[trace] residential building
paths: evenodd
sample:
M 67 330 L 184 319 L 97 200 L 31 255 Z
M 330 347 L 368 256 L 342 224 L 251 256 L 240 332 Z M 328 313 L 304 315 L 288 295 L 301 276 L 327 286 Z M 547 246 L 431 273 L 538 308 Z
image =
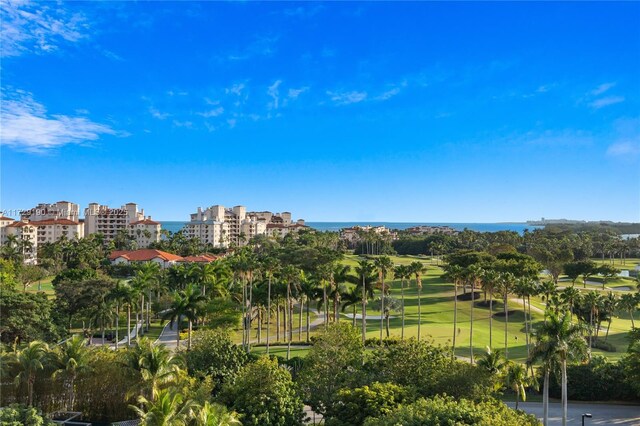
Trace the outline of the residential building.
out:
M 75 222 L 79 222 L 79 205 L 77 204 L 66 201 L 58 201 L 58 202 L 51 204 L 42 203 L 31 209 L 22 211 L 20 213 L 21 220 L 39 221 L 53 219 L 66 219 Z
M 150 216 L 145 219 L 133 222 L 129 224 L 129 230 L 130 234 L 135 240 L 139 248 L 147 248 L 151 243 L 160 241 L 161 233 L 161 222 L 153 221 Z
M 147 242 L 145 246 L 150 242 L 159 240 L 160 234 L 158 229 L 159 223 L 152 223 L 151 219 L 145 217 L 143 209 L 138 210 L 138 205 L 134 203 L 129 203 L 119 208 L 114 208 L 96 203 L 91 203 L 84 211 L 85 236 L 98 233 L 103 235 L 106 242 L 113 240 L 122 230 L 130 235 L 138 236 L 138 229 L 141 233 L 140 242 Z M 144 230 L 148 230 L 151 234 L 148 238 Z M 150 222 L 144 223 L 147 218 Z
M 413 235 L 422 235 L 439 234 L 454 235 L 458 233 L 455 229 L 448 226 L 429 226 L 422 225 L 418 226 L 412 227 L 406 229 L 405 231 Z
M 232 244 L 242 246 L 256 236 L 261 235 L 273 235 L 278 234 L 282 236 L 289 232 L 297 230 L 305 227 L 303 219 L 293 223 L 290 212 L 274 213 L 268 211 L 254 212 L 248 212 L 244 206 L 236 206 L 232 208 L 226 208 L 220 205 L 215 205 L 203 210 L 200 206 L 196 212 L 191 215 L 190 221 L 186 224 L 183 232 L 190 237 L 196 237 L 205 243 L 211 244 L 215 247 L 226 247 Z
M 4 245 L 6 241 L 7 233 L 6 227 L 16 221 L 12 218 L 7 217 L 3 216 L 0 216 L 0 245 Z
M 207 254 L 196 256 L 189 256 L 183 257 L 170 253 L 158 250 L 148 249 L 138 249 L 140 250 L 113 251 L 109 257 L 109 259 L 114 265 L 125 264 L 149 263 L 150 262 L 156 263 L 163 268 L 167 268 L 175 265 L 179 263 L 209 263 L 218 259 L 218 257 Z

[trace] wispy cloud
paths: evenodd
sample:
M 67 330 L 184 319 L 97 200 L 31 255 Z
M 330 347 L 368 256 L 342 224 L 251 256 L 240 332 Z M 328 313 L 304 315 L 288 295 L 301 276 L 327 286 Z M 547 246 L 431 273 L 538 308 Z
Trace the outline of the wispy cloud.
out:
M 614 143 L 608 147 L 607 151 L 607 155 L 614 157 L 636 157 L 640 155 L 640 141 L 628 141 L 619 141 Z
M 287 97 L 292 100 L 294 100 L 298 98 L 301 94 L 309 90 L 309 87 L 303 87 L 296 89 L 292 88 L 288 90 L 288 92 Z
M 282 11 L 285 16 L 293 17 L 306 18 L 310 18 L 314 16 L 324 9 L 324 5 L 317 3 L 309 6 L 300 6 L 293 8 L 287 8 Z
M 237 83 L 230 86 L 231 87 L 225 89 L 225 93 L 228 94 L 234 94 L 238 96 L 242 96 L 242 92 L 245 88 L 246 87 L 244 83 Z
M 224 113 L 224 108 L 221 106 L 218 107 L 204 112 L 198 113 L 198 115 L 199 115 L 206 118 L 210 118 L 219 116 Z
M 342 92 L 326 91 L 332 101 L 339 105 L 345 105 L 357 103 L 361 102 L 367 99 L 368 94 L 364 91 L 354 91 Z
M 597 96 L 602 94 L 606 92 L 618 84 L 615 82 L 607 82 L 609 83 L 604 83 L 600 85 L 591 91 L 590 94 L 593 96 Z
M 589 103 L 589 106 L 595 109 L 599 109 L 604 107 L 606 106 L 613 105 L 619 103 L 624 102 L 625 98 L 621 96 L 611 96 L 607 97 L 595 100 Z
M 164 120 L 169 117 L 171 116 L 171 114 L 164 112 L 159 111 L 159 110 L 152 106 L 153 107 L 149 107 L 149 113 L 155 118 L 160 120 Z
M 281 85 L 282 81 L 280 80 L 276 80 L 272 85 L 268 87 L 267 91 L 267 95 L 272 98 L 272 101 L 268 103 L 268 108 L 271 109 L 275 109 L 277 110 L 279 106 L 279 86 Z
M 625 160 L 634 160 L 640 158 L 640 117 L 635 118 L 625 118 L 616 120 L 614 124 L 613 140 L 608 147 L 606 152 L 607 156 Z
M 28 53 L 42 54 L 57 50 L 60 45 L 74 43 L 87 37 L 89 25 L 85 16 L 81 13 L 68 10 L 60 3 L 51 3 L 20 1 L 1 1 L 0 6 L 0 12 L 2 23 L 2 29 L 0 36 L 2 57 L 17 56 Z
M 93 122 L 86 117 L 62 115 L 49 115 L 43 105 L 34 100 L 31 93 L 18 90 L 10 93 L 3 91 L 1 112 L 2 118 L 2 125 L 0 129 L 0 137 L 2 143 L 19 150 L 39 154 L 70 144 L 81 144 L 99 139 L 102 134 L 123 136 L 123 132 L 118 132 L 109 126 Z
M 223 60 L 234 61 L 243 61 L 258 56 L 271 56 L 277 51 L 276 46 L 280 36 L 276 35 L 263 35 L 256 38 L 245 47 L 232 52 L 222 57 L 218 57 L 218 60 L 225 61 Z

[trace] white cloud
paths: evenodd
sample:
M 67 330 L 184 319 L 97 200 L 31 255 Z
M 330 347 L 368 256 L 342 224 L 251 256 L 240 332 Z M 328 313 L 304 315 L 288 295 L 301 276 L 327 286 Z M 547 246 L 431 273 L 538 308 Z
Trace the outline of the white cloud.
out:
M 54 3 L 19 1 L 1 1 L 0 6 L 0 11 L 2 23 L 2 29 L 0 36 L 2 57 L 17 56 L 27 53 L 42 54 L 57 50 L 60 45 L 77 42 L 87 37 L 86 32 L 88 28 L 87 19 L 82 13 L 70 11 L 64 8 L 62 4 Z
M 590 94 L 594 96 L 597 96 L 604 93 L 615 86 L 617 84 L 614 82 L 610 82 L 608 83 L 604 83 L 600 85 L 596 88 L 591 91 Z
M 182 127 L 189 128 L 189 129 L 193 127 L 193 123 L 190 121 L 183 121 L 173 120 L 173 125 L 177 127 Z
M 620 96 L 609 96 L 611 97 L 607 97 L 595 100 L 589 103 L 589 106 L 596 109 L 599 109 L 606 106 L 613 105 L 619 103 L 624 102 L 625 98 Z
M 607 155 L 615 157 L 624 157 L 631 158 L 640 155 L 640 141 L 635 141 L 628 140 L 624 141 L 619 141 L 614 143 L 608 147 L 607 151 Z
M 153 107 L 149 107 L 149 111 L 151 115 L 155 118 L 160 120 L 164 120 L 170 116 L 170 114 L 161 112 L 155 108 Z
M 289 99 L 294 100 L 298 98 L 301 94 L 309 90 L 309 87 L 302 87 L 298 89 L 289 89 L 287 95 Z
M 211 110 L 203 112 L 197 114 L 199 115 L 206 118 L 216 117 L 220 115 L 224 112 L 224 108 L 220 106 Z
M 241 96 L 242 92 L 246 86 L 245 85 L 244 83 L 237 83 L 228 88 L 225 89 L 225 93 L 228 94 L 234 94 L 238 96 Z
M 395 88 L 389 90 L 376 97 L 376 100 L 387 100 L 391 98 L 399 93 L 401 89 L 399 87 L 395 87 Z
M 367 92 L 352 91 L 348 92 L 338 92 L 326 91 L 327 95 L 329 95 L 331 100 L 340 105 L 344 105 L 362 102 L 368 97 Z
M 234 128 L 236 126 L 237 122 L 237 120 L 235 119 L 228 119 L 227 122 L 230 128 Z
M 0 139 L 3 144 L 21 150 L 33 153 L 44 153 L 50 150 L 70 144 L 81 144 L 99 139 L 102 134 L 115 135 L 123 135 L 107 125 L 96 123 L 84 117 L 61 115 L 49 115 L 43 105 L 35 101 L 30 93 L 22 91 L 16 91 L 9 94 L 3 93 L 2 105 L 1 109 L 2 123 L 0 130 Z
M 281 80 L 276 80 L 272 85 L 268 87 L 267 94 L 269 96 L 272 98 L 272 102 L 269 103 L 268 106 L 269 109 L 278 109 L 279 105 L 279 87 L 282 82 Z

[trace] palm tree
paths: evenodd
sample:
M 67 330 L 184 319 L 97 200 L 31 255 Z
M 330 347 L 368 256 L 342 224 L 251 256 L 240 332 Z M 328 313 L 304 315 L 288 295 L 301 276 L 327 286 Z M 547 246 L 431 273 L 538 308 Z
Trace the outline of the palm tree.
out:
M 344 265 L 337 263 L 332 270 L 332 287 L 330 295 L 333 300 L 333 308 L 334 322 L 339 322 L 338 310 L 340 306 L 340 299 L 344 291 L 342 284 L 352 282 L 354 278 L 350 275 L 351 267 L 348 265 Z
M 267 308 L 266 313 L 267 317 L 266 340 L 266 353 L 269 354 L 270 346 L 270 332 L 271 307 L 271 303 L 272 281 L 276 270 L 278 265 L 276 259 L 271 256 L 266 256 L 261 259 L 262 269 L 264 270 L 268 280 L 267 297 Z
M 228 411 L 224 405 L 213 403 L 206 401 L 203 405 L 199 405 L 193 408 L 192 423 L 195 426 L 229 426 L 240 425 L 242 424 L 239 419 L 237 413 Z
M 493 375 L 497 375 L 501 374 L 507 365 L 507 363 L 501 350 L 493 350 L 488 346 L 485 353 L 477 362 L 477 366 L 487 371 Z
M 359 291 L 357 287 L 352 287 L 342 293 L 341 297 L 342 303 L 342 311 L 344 312 L 347 307 L 353 307 L 352 325 L 355 329 L 356 325 L 356 318 L 357 306 L 361 301 L 361 297 Z
M 612 319 L 620 299 L 610 291 L 608 295 L 603 299 L 603 317 L 607 319 L 608 321 L 607 329 L 605 337 L 605 343 L 608 339 L 608 335 L 610 330 Z
M 508 361 L 508 297 L 513 291 L 515 281 L 515 277 L 511 272 L 500 273 L 499 287 L 503 299 L 505 320 L 504 335 L 504 347 L 505 357 Z
M 455 358 L 456 341 L 457 333 L 457 300 L 458 302 L 457 289 L 459 284 L 464 281 L 464 270 L 458 265 L 450 264 L 445 267 L 446 273 L 447 278 L 453 281 L 454 285 L 454 300 L 453 323 L 453 330 L 452 349 L 451 353 L 452 359 Z
M 138 271 L 135 278 L 139 283 L 142 298 L 141 302 L 143 311 L 144 313 L 145 301 L 144 297 L 146 292 L 147 297 L 146 306 L 146 331 L 148 331 L 150 327 L 150 316 L 151 294 L 153 288 L 156 287 L 159 282 L 160 276 L 160 268 L 158 264 L 154 262 L 146 262 L 138 265 Z
M 519 363 L 512 363 L 507 366 L 507 373 L 505 378 L 506 386 L 516 393 L 516 404 L 515 408 L 517 411 L 520 398 L 524 402 L 526 402 L 526 388 L 532 384 L 532 378 L 527 373 L 527 368 L 523 365 Z
M 142 408 L 131 405 L 130 407 L 139 417 L 143 426 L 187 426 L 194 404 L 191 400 L 184 401 L 180 393 L 166 389 L 160 391 L 156 400 L 149 400 L 143 396 L 138 397 L 138 401 Z
M 131 299 L 130 294 L 130 287 L 126 284 L 120 281 L 118 281 L 115 286 L 108 295 L 108 299 L 114 303 L 116 311 L 115 314 L 115 350 L 119 349 L 119 324 L 120 308 L 122 304 L 125 304 Z M 128 322 L 127 326 L 130 327 L 130 310 L 128 310 Z M 129 328 L 127 331 L 127 336 L 129 333 Z
M 401 330 L 401 340 L 404 340 L 405 322 L 405 307 L 404 290 L 406 279 L 409 278 L 410 274 L 407 266 L 403 265 L 399 265 L 394 268 L 394 279 L 400 279 L 401 283 L 401 317 L 402 321 Z
M 499 277 L 499 273 L 497 271 L 490 269 L 485 270 L 482 276 L 482 285 L 485 292 L 485 299 L 488 292 L 489 296 L 489 348 L 492 348 L 492 328 L 493 306 L 493 294 L 496 288 Z
M 529 356 L 530 350 L 529 338 L 530 330 L 530 325 L 527 319 L 527 299 L 535 290 L 535 285 L 534 281 L 530 278 L 525 276 L 526 277 L 521 277 L 516 280 L 514 288 L 515 293 L 522 298 L 524 319 L 525 325 L 525 338 L 527 350 L 527 357 Z
M 114 314 L 109 300 L 105 298 L 101 301 L 92 309 L 91 314 L 91 321 L 95 323 L 100 325 L 102 342 L 103 346 L 105 343 L 105 326 L 113 320 Z
M 317 287 L 316 282 L 308 277 L 303 273 L 301 273 L 299 286 L 301 294 L 303 295 L 306 300 L 306 342 L 308 343 L 310 340 L 310 306 L 312 301 L 315 300 L 317 293 Z
M 418 261 L 413 261 L 409 266 L 410 272 L 414 275 L 418 292 L 418 322 L 417 339 L 420 340 L 421 334 L 421 299 L 422 285 L 421 274 L 426 272 L 426 268 L 422 263 Z
M 191 338 L 193 322 L 197 320 L 199 311 L 206 299 L 201 293 L 199 293 L 194 285 L 190 284 L 184 289 L 176 293 L 169 309 L 164 315 L 164 319 L 169 319 L 171 328 L 176 320 L 178 325 L 176 345 L 178 350 L 180 347 L 180 323 L 182 316 L 188 320 L 188 344 L 187 349 L 191 350 Z
M 28 394 L 28 406 L 33 406 L 33 390 L 37 372 L 44 369 L 49 355 L 49 348 L 46 343 L 39 341 L 31 341 L 28 345 L 21 349 L 15 351 L 12 358 L 12 364 L 18 372 L 14 379 L 16 386 L 23 382 L 27 382 Z
M 573 315 L 575 306 L 578 301 L 579 301 L 580 297 L 580 291 L 573 286 L 564 288 L 561 292 L 561 297 L 564 303 L 569 307 L 571 315 Z
M 386 295 L 388 293 L 385 286 L 385 280 L 389 272 L 393 268 L 393 264 L 391 260 L 388 256 L 381 256 L 376 258 L 374 262 L 375 267 L 378 273 L 378 279 L 381 286 L 381 295 L 380 300 L 381 304 L 380 313 L 380 337 L 379 342 L 382 346 L 383 335 L 384 321 L 384 313 L 385 309 L 384 304 Z
M 79 335 L 74 335 L 59 346 L 54 349 L 52 358 L 54 369 L 52 377 L 55 378 L 63 376 L 69 397 L 67 411 L 73 411 L 75 400 L 75 381 L 79 375 L 91 371 L 91 353 L 87 346 L 87 341 Z
M 583 300 L 585 304 L 589 309 L 589 353 L 593 346 L 594 322 L 594 316 L 597 316 L 599 312 L 600 301 L 601 299 L 599 294 L 595 291 L 591 291 L 584 295 Z
M 544 425 L 548 425 L 548 405 L 549 373 L 554 367 L 559 366 L 561 370 L 562 381 L 562 400 L 563 410 L 562 425 L 567 426 L 567 361 L 573 359 L 583 360 L 586 356 L 586 343 L 582 335 L 583 331 L 582 327 L 571 323 L 571 313 L 565 312 L 560 315 L 550 312 L 546 322 L 541 325 L 535 334 L 536 342 L 530 355 L 529 362 L 541 361 L 544 374 L 543 396 L 544 416 Z
M 636 294 L 636 295 L 630 293 L 626 293 L 621 296 L 618 305 L 619 309 L 623 310 L 629 313 L 631 320 L 632 324 L 632 328 L 635 328 L 634 317 L 633 315 L 637 308 L 640 301 L 640 297 Z
M 472 365 L 474 362 L 473 339 L 474 306 L 475 304 L 475 290 L 476 286 L 481 280 L 484 274 L 484 270 L 480 266 L 476 264 L 471 264 L 466 269 L 466 274 L 467 278 L 471 285 L 471 299 L 470 322 L 470 360 Z
M 136 346 L 125 353 L 125 365 L 140 376 L 136 386 L 133 392 L 137 393 L 139 392 L 148 397 L 153 401 L 157 399 L 161 391 L 160 387 L 176 381 L 180 374 L 180 368 L 182 365 L 182 359 L 174 356 L 166 346 L 162 345 L 155 345 L 149 338 L 140 338 Z
M 371 277 L 375 267 L 372 263 L 365 259 L 359 261 L 356 270 L 359 277 L 358 284 L 361 291 L 362 315 L 362 340 L 364 346 L 366 337 L 366 306 L 368 298 L 373 298 L 373 282 L 375 278 Z

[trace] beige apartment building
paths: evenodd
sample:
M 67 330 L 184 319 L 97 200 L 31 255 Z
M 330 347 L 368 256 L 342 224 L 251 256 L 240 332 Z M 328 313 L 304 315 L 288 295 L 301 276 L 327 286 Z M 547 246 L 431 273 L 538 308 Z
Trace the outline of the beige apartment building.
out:
M 246 244 L 257 235 L 273 235 L 277 233 L 282 236 L 291 230 L 298 229 L 304 226 L 304 221 L 300 220 L 294 223 L 291 219 L 291 213 L 287 212 L 281 213 L 274 213 L 266 211 L 258 212 L 248 212 L 244 206 L 236 206 L 232 208 L 226 208 L 220 205 L 216 205 L 203 209 L 199 207 L 196 213 L 191 214 L 190 219 L 183 231 L 187 236 L 199 238 L 202 242 L 211 244 L 215 247 L 227 247 L 231 244 L 241 246 Z M 278 225 L 271 228 L 270 225 Z
M 159 241 L 161 236 L 161 223 L 151 220 L 151 217 L 145 217 L 144 209 L 138 209 L 138 205 L 134 203 L 128 203 L 118 208 L 111 208 L 106 205 L 101 205 L 97 203 L 90 203 L 85 210 L 84 219 L 84 227 L 85 235 L 96 234 L 98 233 L 103 235 L 106 242 L 113 240 L 119 232 L 124 231 L 135 238 L 139 248 L 144 248 L 148 247 L 150 243 Z
M 79 222 L 79 205 L 77 204 L 66 201 L 60 201 L 50 204 L 42 203 L 31 209 L 22 211 L 20 213 L 21 220 L 39 221 L 53 219 L 66 219 L 75 222 Z

